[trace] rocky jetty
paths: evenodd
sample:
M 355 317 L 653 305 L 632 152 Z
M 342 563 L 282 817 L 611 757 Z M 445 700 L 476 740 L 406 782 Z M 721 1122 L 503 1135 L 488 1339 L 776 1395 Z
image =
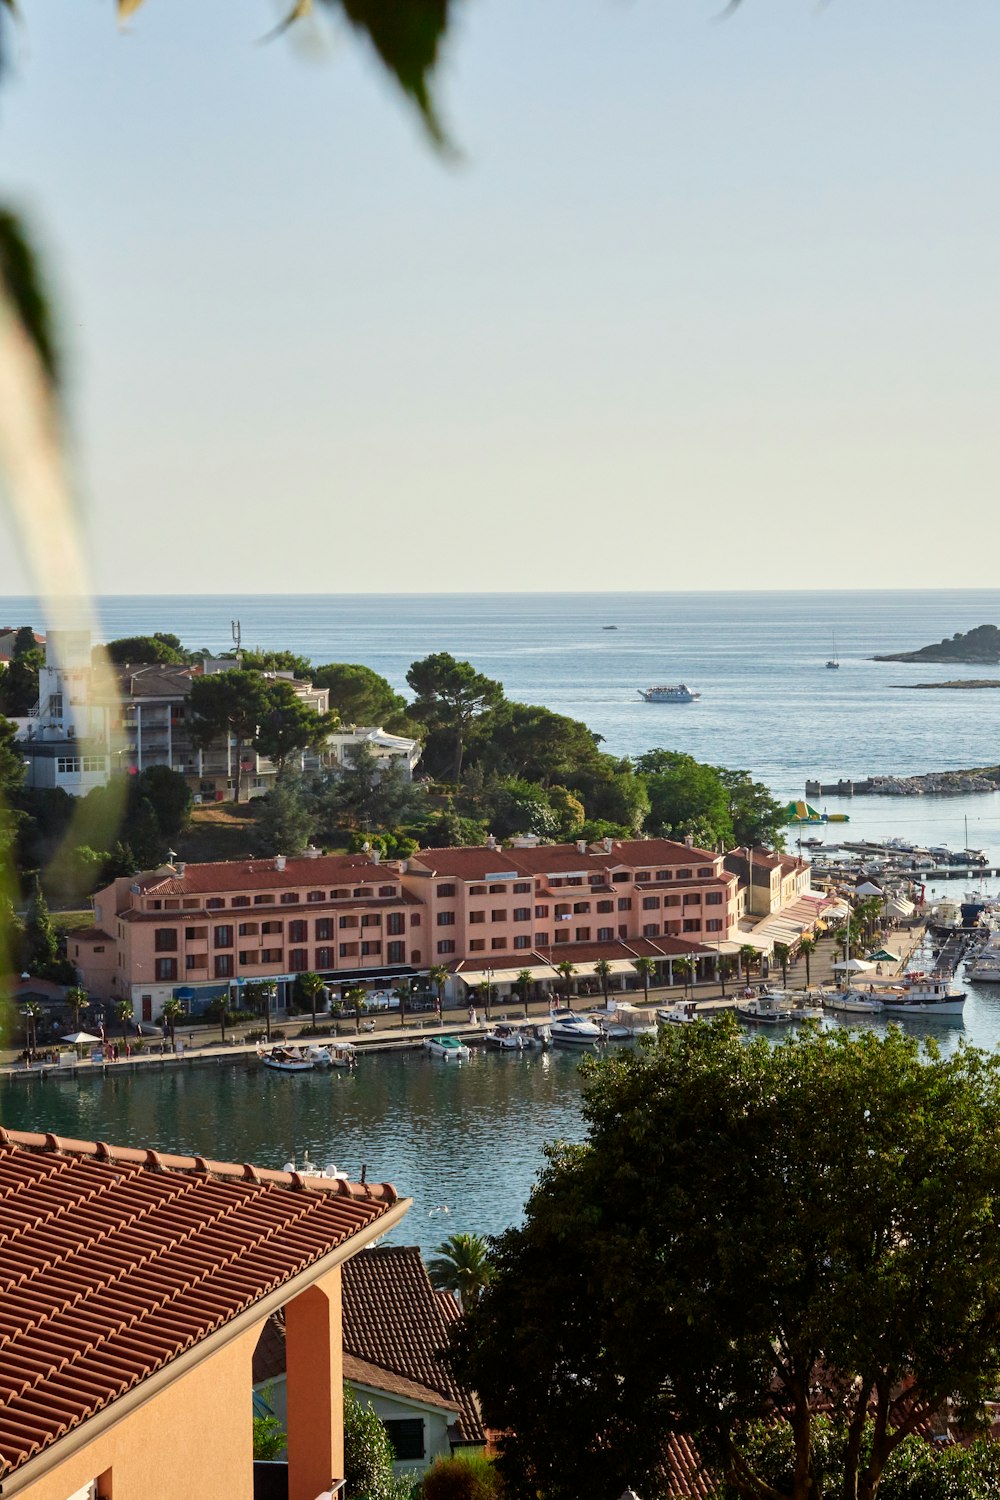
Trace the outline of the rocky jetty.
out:
M 905 684 L 891 684 L 891 688 L 903 690 L 931 690 L 938 689 L 969 690 L 995 688 L 1000 688 L 1000 679 L 961 679 L 938 682 Z
M 1000 630 L 996 625 L 984 624 L 964 633 L 958 633 L 937 643 L 910 652 L 876 655 L 870 659 L 877 661 L 906 662 L 936 662 L 974 664 L 1000 664 Z

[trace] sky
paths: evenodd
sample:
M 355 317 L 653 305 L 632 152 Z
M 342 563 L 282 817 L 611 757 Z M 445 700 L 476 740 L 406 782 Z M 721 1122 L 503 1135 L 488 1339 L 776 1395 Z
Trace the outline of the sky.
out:
M 0 198 L 21 210 L 45 256 L 68 370 L 69 443 L 96 591 L 103 593 L 458 591 L 993 586 L 1000 525 L 997 401 L 1000 382 L 999 8 L 993 0 L 748 0 L 725 22 L 715 0 L 465 0 L 438 75 L 438 102 L 456 152 L 442 155 L 354 34 L 317 24 L 259 46 L 281 9 L 262 0 L 149 0 L 120 33 L 110 0 L 25 0 L 0 98 Z M 25 566 L 0 532 L 0 594 L 31 592 Z

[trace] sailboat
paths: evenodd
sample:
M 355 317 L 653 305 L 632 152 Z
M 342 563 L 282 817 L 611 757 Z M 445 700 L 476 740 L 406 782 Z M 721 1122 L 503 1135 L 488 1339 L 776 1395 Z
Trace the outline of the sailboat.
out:
M 840 664 L 837 653 L 835 633 L 832 634 L 832 654 L 831 659 L 827 660 L 826 665 L 827 669 L 839 669 Z

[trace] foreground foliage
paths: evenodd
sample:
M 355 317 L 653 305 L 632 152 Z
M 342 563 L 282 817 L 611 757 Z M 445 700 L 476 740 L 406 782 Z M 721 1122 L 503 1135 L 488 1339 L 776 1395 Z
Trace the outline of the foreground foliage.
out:
M 945 1060 L 894 1029 L 885 1037 L 813 1031 L 772 1048 L 764 1039 L 744 1043 L 734 1022 L 677 1029 L 646 1050 L 587 1065 L 584 1145 L 553 1148 L 523 1224 L 496 1241 L 494 1277 L 454 1334 L 457 1376 L 479 1390 L 488 1426 L 504 1431 L 500 1464 L 511 1500 L 583 1500 L 619 1494 L 627 1484 L 651 1494 L 669 1432 L 691 1433 L 736 1496 L 819 1500 L 835 1494 L 872 1500 L 891 1455 L 949 1397 L 963 1422 L 975 1428 L 1000 1375 L 1000 1062 L 970 1047 Z M 786 1417 L 794 1444 L 791 1470 L 772 1485 L 743 1435 L 752 1421 Z M 816 1420 L 825 1409 L 845 1431 L 842 1476 L 833 1489 L 821 1463 Z

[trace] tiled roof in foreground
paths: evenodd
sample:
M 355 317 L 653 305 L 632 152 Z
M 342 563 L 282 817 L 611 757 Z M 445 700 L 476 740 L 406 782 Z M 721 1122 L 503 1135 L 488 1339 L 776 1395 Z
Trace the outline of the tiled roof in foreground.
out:
M 390 1184 L 355 1185 L 344 1181 L 0 1129 L 0 1477 L 8 1474 L 177 1357 L 390 1214 L 399 1199 Z

